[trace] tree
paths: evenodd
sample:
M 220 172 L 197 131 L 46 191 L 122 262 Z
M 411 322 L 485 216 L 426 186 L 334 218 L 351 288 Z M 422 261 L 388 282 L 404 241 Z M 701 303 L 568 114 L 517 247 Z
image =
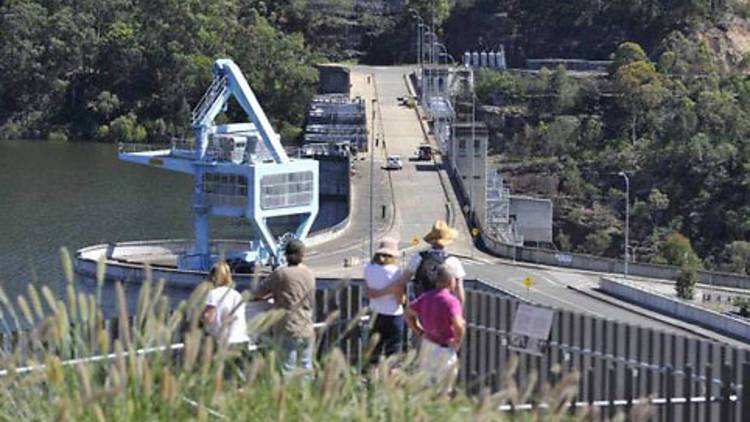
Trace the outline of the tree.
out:
M 613 76 L 622 66 L 624 66 L 636 62 L 647 62 L 648 58 L 643 49 L 639 44 L 632 42 L 625 42 L 619 45 L 614 55 L 610 71 Z
M 679 271 L 675 286 L 677 296 L 682 299 L 691 300 L 694 298 L 695 290 L 695 285 L 697 281 L 697 273 L 695 268 L 687 264 L 684 264 Z
M 585 238 L 584 242 L 581 249 L 584 253 L 595 255 L 601 255 L 610 247 L 611 241 L 611 236 L 608 232 L 604 231 L 599 231 L 597 232 L 589 233 Z
M 735 241 L 726 245 L 722 255 L 724 260 L 726 263 L 722 265 L 722 269 L 732 272 L 743 274 L 750 274 L 750 242 L 746 241 Z
M 645 118 L 651 110 L 661 105 L 668 93 L 664 86 L 662 77 L 651 62 L 642 60 L 625 63 L 618 67 L 614 75 L 613 84 L 621 95 L 618 99 L 621 107 L 626 110 L 630 118 L 630 129 L 631 143 L 635 144 L 638 137 L 639 119 Z M 645 130 L 654 132 L 655 128 L 645 128 Z
M 410 8 L 416 10 L 423 19 L 428 25 L 432 23 L 437 27 L 441 26 L 443 22 L 450 14 L 452 2 L 449 0 L 407 0 L 406 5 L 406 9 Z
M 698 269 L 703 268 L 700 259 L 694 251 L 688 238 L 679 232 L 673 232 L 660 244 L 659 259 L 658 260 L 670 265 L 676 265 L 682 267 L 686 266 L 689 268 Z

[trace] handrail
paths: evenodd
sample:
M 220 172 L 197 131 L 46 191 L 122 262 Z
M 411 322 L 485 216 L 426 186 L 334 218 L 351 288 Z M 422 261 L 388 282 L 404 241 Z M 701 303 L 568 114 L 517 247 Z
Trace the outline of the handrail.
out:
M 82 358 L 77 358 L 68 360 L 61 362 L 61 366 L 70 366 L 82 363 L 92 363 L 115 359 L 119 356 L 128 357 L 130 352 L 124 351 L 121 353 L 110 353 L 106 355 L 99 355 Z M 137 349 L 134 353 L 138 356 L 146 355 L 158 352 L 169 351 L 176 351 L 184 349 L 184 343 L 174 343 L 174 344 Z M 41 364 L 37 365 L 31 365 L 10 370 L 4 369 L 0 371 L 0 377 L 5 376 L 12 372 L 16 374 L 22 374 L 45 369 L 47 364 Z M 248 343 L 248 351 L 257 351 L 263 348 L 255 343 Z M 370 319 L 370 315 L 361 315 L 359 324 L 368 323 Z M 319 329 L 328 325 L 324 322 L 318 322 L 313 324 L 313 329 Z M 335 323 L 339 325 L 349 324 L 349 320 L 340 320 Z
M 191 114 L 193 124 L 194 123 L 203 118 L 208 109 L 215 99 L 219 95 L 227 88 L 227 77 L 225 74 L 223 77 L 214 79 L 212 83 L 196 105 Z

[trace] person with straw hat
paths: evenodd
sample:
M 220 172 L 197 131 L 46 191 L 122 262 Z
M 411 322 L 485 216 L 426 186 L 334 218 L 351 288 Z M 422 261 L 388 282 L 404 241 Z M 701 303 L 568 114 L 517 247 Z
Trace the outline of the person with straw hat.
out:
M 402 272 L 398 264 L 399 252 L 396 239 L 391 238 L 382 238 L 379 243 L 371 262 L 364 267 L 364 278 L 366 283 L 369 306 L 373 312 L 374 320 L 372 334 L 379 334 L 379 340 L 372 354 L 372 363 L 376 363 L 382 353 L 388 356 L 402 352 L 402 342 L 404 330 L 403 309 L 402 305 L 405 300 L 403 289 L 391 292 L 388 288 L 397 282 Z
M 430 245 L 430 249 L 413 254 L 409 259 L 407 267 L 393 288 L 403 288 L 410 279 L 414 278 L 414 288 L 416 297 L 435 288 L 437 280 L 438 267 L 444 265 L 456 279 L 451 291 L 463 305 L 465 296 L 463 279 L 467 275 L 459 259 L 449 254 L 446 249 L 458 236 L 458 231 L 452 228 L 444 220 L 436 220 L 430 231 L 423 236 L 423 240 Z

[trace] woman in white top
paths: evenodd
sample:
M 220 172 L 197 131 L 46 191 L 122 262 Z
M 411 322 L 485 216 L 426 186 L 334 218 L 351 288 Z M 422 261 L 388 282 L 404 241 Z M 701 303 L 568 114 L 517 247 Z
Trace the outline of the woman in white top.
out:
M 229 266 L 222 261 L 215 264 L 209 272 L 209 280 L 215 287 L 209 291 L 204 309 L 201 315 L 201 320 L 208 329 L 209 333 L 218 341 L 226 341 L 231 344 L 244 343 L 250 341 L 246 331 L 245 304 L 240 293 L 232 287 L 233 283 Z
M 396 240 L 389 238 L 379 240 L 378 248 L 371 262 L 367 264 L 364 270 L 364 277 L 367 288 L 367 296 L 370 301 L 369 307 L 373 312 L 375 319 L 372 332 L 379 334 L 380 338 L 372 356 L 372 363 L 376 362 L 383 353 L 388 356 L 402 351 L 402 342 L 404 333 L 403 304 L 406 297 L 401 290 L 391 293 L 387 288 L 397 281 L 401 273 L 397 258 L 399 254 Z M 390 293 L 383 293 L 384 289 Z

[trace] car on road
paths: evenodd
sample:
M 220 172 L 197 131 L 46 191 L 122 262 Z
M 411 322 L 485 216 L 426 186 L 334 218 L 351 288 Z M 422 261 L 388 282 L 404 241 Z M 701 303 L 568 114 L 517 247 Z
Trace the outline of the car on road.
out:
M 400 156 L 396 155 L 388 155 L 386 164 L 384 168 L 390 170 L 399 170 L 403 168 L 403 165 Z
M 433 151 L 431 146 L 429 145 L 420 145 L 417 151 L 417 159 L 421 161 L 422 160 L 431 160 L 433 155 Z

